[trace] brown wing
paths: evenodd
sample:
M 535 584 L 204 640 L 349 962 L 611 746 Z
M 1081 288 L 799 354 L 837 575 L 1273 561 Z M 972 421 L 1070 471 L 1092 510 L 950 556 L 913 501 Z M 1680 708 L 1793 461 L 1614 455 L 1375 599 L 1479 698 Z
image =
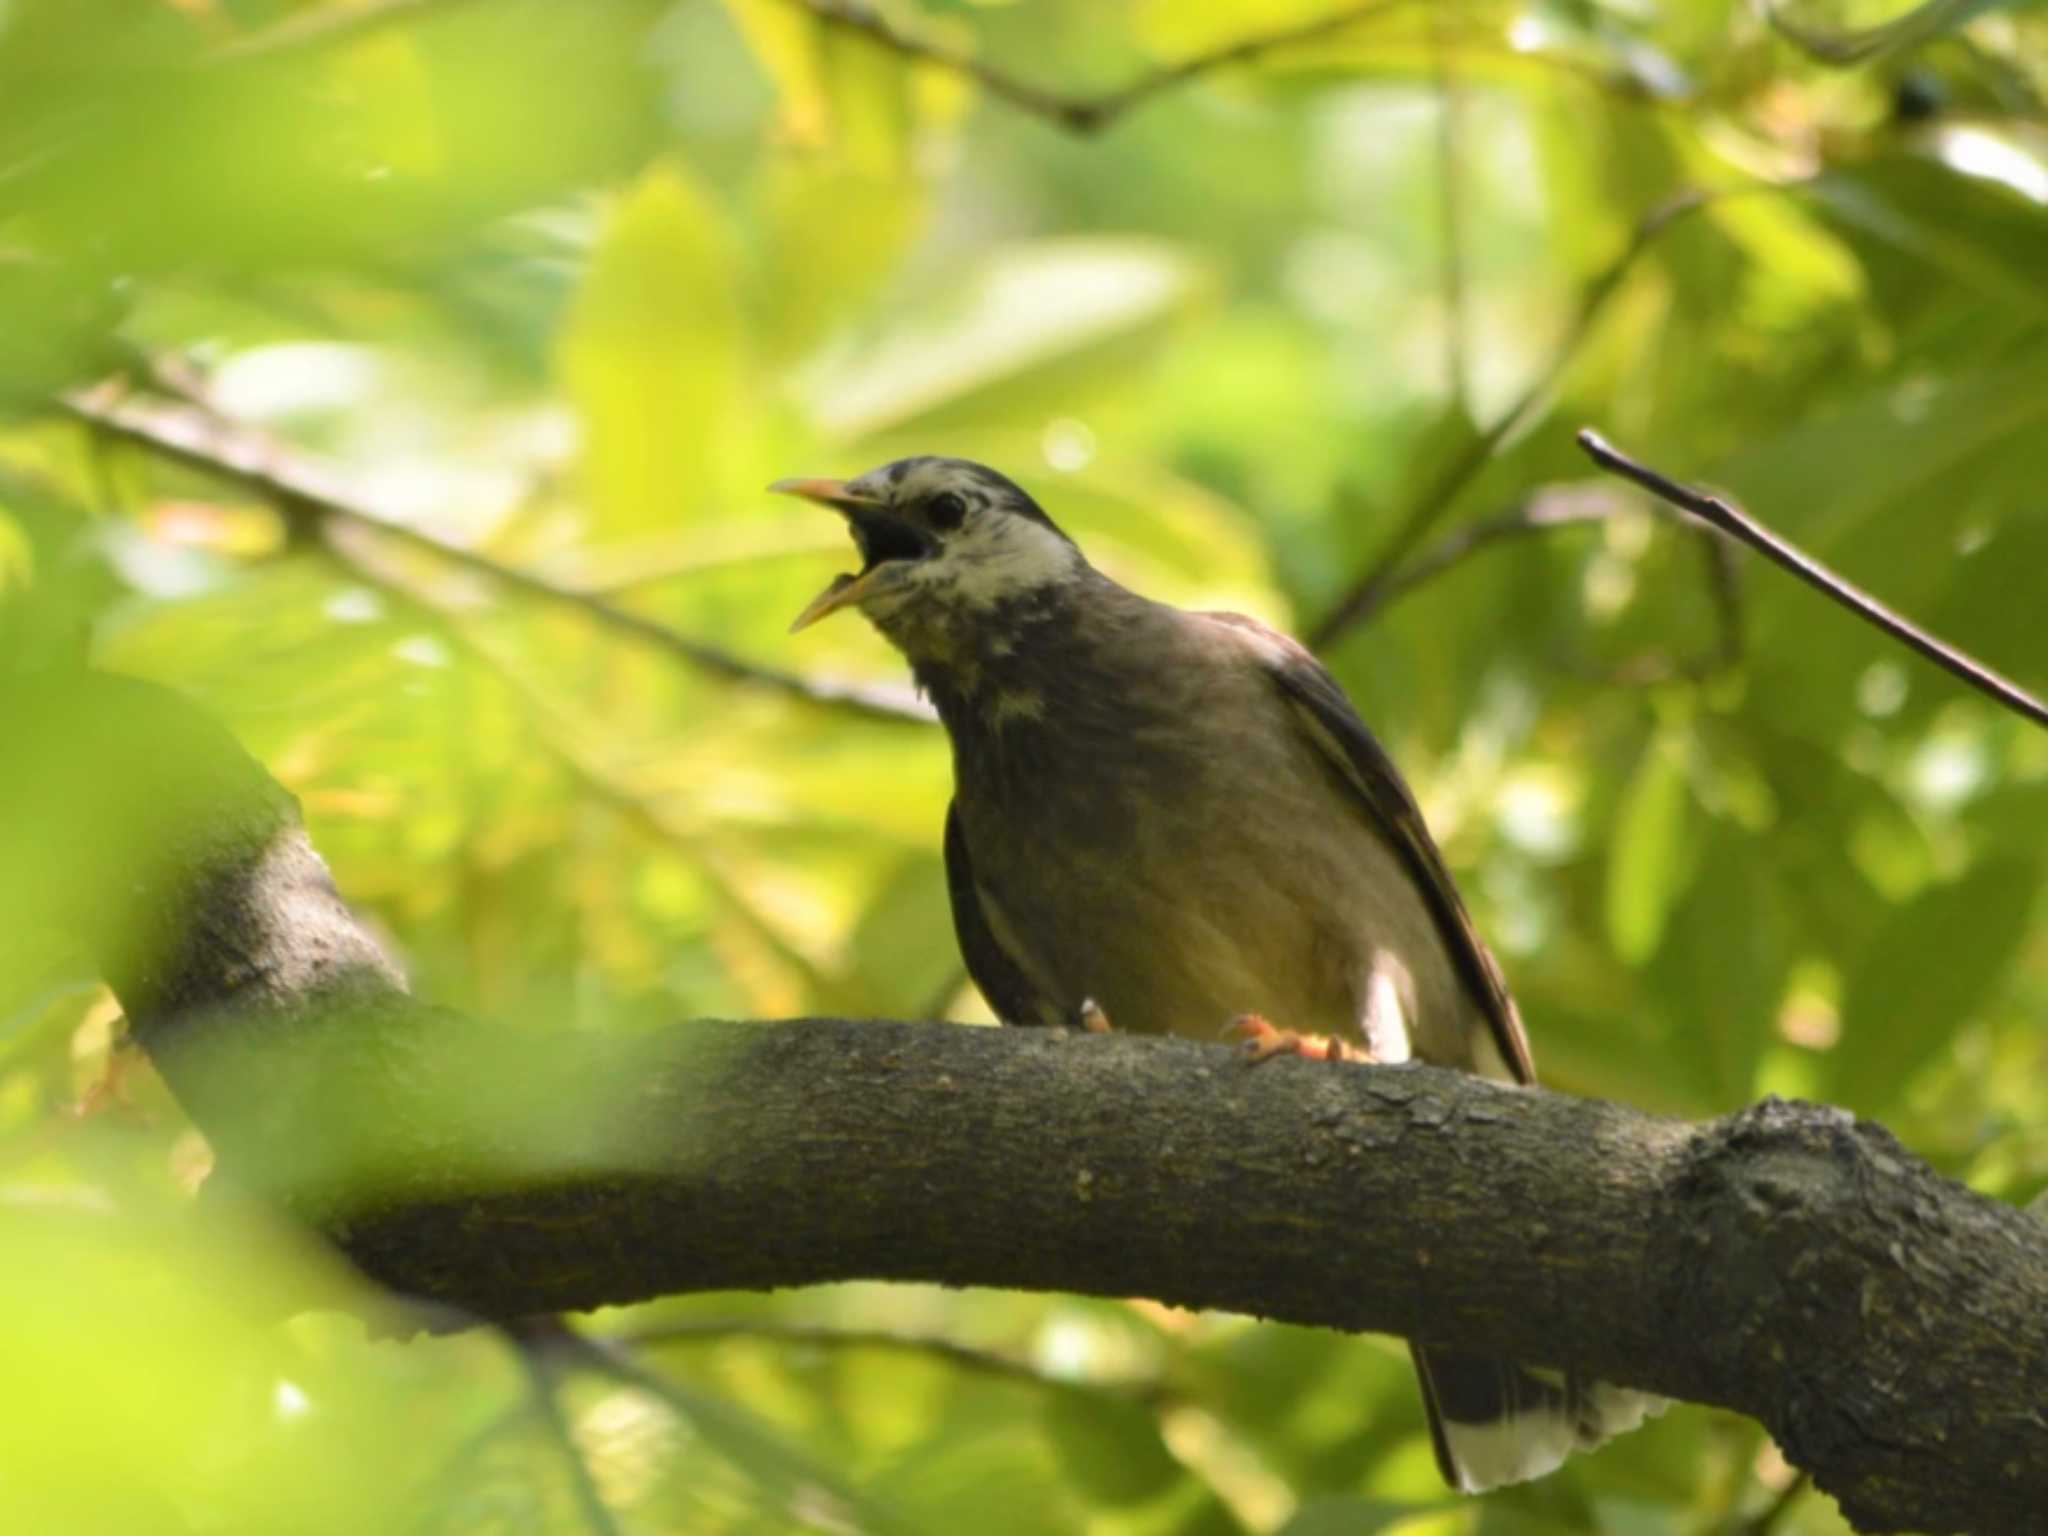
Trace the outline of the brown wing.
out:
M 957 806 L 949 805 L 944 836 L 944 858 L 950 902 L 959 946 L 969 974 L 998 1018 L 1005 1024 L 1039 1024 L 1054 1016 L 1053 1008 L 1016 959 L 1004 949 L 989 925 L 974 878 L 968 847 Z
M 1233 613 L 1207 616 L 1245 631 L 1255 639 L 1268 671 L 1301 720 L 1304 731 L 1353 790 L 1362 809 L 1398 851 L 1428 903 L 1440 933 L 1462 979 L 1487 1018 L 1500 1055 L 1521 1083 L 1535 1082 L 1535 1068 L 1525 1032 L 1499 966 L 1479 936 L 1419 810 L 1393 762 L 1358 715 L 1338 683 L 1303 646 L 1256 621 Z

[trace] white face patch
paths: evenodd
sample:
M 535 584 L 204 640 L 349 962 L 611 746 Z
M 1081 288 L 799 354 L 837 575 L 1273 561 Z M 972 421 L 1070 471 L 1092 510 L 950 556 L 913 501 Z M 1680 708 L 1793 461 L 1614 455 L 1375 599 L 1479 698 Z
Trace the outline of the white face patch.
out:
M 971 512 L 962 527 L 950 535 L 936 556 L 918 563 L 911 571 L 911 584 L 962 608 L 981 609 L 1068 578 L 1082 559 L 1075 547 L 1039 522 L 999 508 L 981 508 Z
M 887 612 L 911 600 L 926 599 L 955 608 L 983 610 L 1014 597 L 1068 578 L 1083 562 L 1079 549 L 1043 522 L 1006 506 L 1003 493 L 967 464 L 942 458 L 918 461 L 896 481 L 878 473 L 855 482 L 851 487 L 909 509 L 951 493 L 968 508 L 963 523 L 943 533 L 938 553 L 907 565 L 899 580 L 879 585 L 870 613 Z

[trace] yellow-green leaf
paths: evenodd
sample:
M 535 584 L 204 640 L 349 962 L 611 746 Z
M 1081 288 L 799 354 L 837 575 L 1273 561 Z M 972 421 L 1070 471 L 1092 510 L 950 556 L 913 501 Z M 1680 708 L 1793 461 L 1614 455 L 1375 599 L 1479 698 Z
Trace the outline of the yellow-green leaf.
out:
M 1683 738 L 1673 730 L 1660 730 L 1648 743 L 1623 794 L 1615 826 L 1606 891 L 1607 926 L 1614 949 L 1627 962 L 1640 965 L 1655 950 L 1684 883 L 1687 802 Z
M 684 167 L 671 161 L 650 170 L 610 213 L 560 347 L 560 366 L 584 432 L 584 475 L 592 524 L 600 537 L 636 534 L 718 510 L 742 483 L 752 490 L 760 478 L 749 435 L 759 415 L 752 407 L 736 284 L 738 256 L 723 213 Z

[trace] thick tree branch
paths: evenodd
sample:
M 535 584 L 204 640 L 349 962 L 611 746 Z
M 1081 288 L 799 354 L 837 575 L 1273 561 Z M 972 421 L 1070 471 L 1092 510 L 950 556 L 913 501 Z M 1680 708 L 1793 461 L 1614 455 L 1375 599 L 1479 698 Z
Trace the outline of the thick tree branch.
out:
M 1280 1062 L 1252 1070 L 1224 1049 L 1180 1041 L 825 1019 L 768 1024 L 697 1022 L 642 1035 L 520 1034 L 412 1001 L 338 898 L 281 791 L 216 727 L 152 686 L 82 674 L 0 700 L 20 747 L 0 760 L 0 921 L 58 920 L 95 942 L 140 1041 L 217 1150 L 224 1173 L 298 1210 L 374 1278 L 478 1316 L 504 1318 L 700 1289 L 762 1288 L 868 1276 L 1157 1298 L 1343 1329 L 1377 1329 L 1558 1364 L 1755 1416 L 1863 1529 L 2033 1530 L 2048 1487 L 2048 1225 L 1939 1178 L 1878 1128 L 1833 1110 L 1773 1102 L 1700 1126 L 1443 1071 Z

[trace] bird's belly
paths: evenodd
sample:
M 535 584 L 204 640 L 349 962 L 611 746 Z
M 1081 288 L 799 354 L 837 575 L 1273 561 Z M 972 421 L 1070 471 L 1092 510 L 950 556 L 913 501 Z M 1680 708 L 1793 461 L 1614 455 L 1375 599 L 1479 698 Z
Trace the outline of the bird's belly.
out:
M 1399 977 L 1406 1011 L 1422 1027 L 1413 1054 L 1446 1061 L 1462 1060 L 1465 1021 L 1471 1010 L 1428 911 L 1395 853 L 1346 807 L 1282 804 L 1259 807 L 1213 804 L 1197 824 L 1159 825 L 1105 847 L 1036 847 L 1030 857 L 1004 863 L 1023 880 L 1000 897 L 1013 925 L 1029 935 L 1029 947 L 1066 1007 L 1092 997 L 1119 1029 L 1214 1039 L 1237 1014 L 1258 1013 L 1282 1028 L 1361 1039 L 1376 973 Z

